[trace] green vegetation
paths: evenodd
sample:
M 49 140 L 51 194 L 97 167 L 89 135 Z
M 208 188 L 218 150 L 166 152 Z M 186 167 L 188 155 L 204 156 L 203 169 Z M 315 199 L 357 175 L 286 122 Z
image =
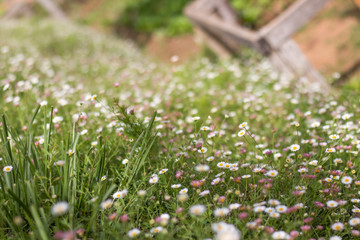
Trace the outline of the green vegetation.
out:
M 249 59 L 245 62 L 237 60 L 213 62 L 203 58 L 192 61 L 185 65 L 164 66 L 148 61 L 131 43 L 120 41 L 75 26 L 35 21 L 3 24 L 0 33 L 0 109 L 1 114 L 0 135 L 0 239 L 203 239 L 290 239 L 290 235 L 295 239 L 351 239 L 359 234 L 359 156 L 359 119 L 357 93 L 340 89 L 335 96 L 324 95 L 317 86 L 304 80 L 292 81 L 273 72 L 268 62 Z

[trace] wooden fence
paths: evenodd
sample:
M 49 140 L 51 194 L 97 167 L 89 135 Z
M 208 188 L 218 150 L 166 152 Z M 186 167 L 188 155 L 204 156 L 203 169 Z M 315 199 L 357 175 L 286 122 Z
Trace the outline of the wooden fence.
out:
M 330 90 L 330 86 L 321 75 L 311 64 L 292 38 L 293 34 L 304 25 L 331 0 L 298 0 L 280 15 L 257 31 L 253 31 L 240 25 L 237 20 L 237 16 L 235 12 L 226 0 L 196 0 L 188 5 L 184 11 L 186 15 L 193 23 L 196 27 L 196 31 L 202 36 L 205 43 L 220 55 L 227 55 L 240 54 L 239 49 L 239 45 L 245 45 L 268 57 L 274 68 L 293 77 L 305 77 L 312 82 L 316 82 L 326 91 Z
M 43 9 L 49 13 L 49 15 L 56 19 L 63 21 L 64 21 L 68 20 L 64 12 L 57 6 L 55 1 L 53 0 L 4 0 L 4 4 L 7 6 L 7 10 L 3 16 L 1 18 L 2 20 L 6 20 L 11 19 L 30 12 L 31 6 L 36 3 L 40 4 L 43 8 Z

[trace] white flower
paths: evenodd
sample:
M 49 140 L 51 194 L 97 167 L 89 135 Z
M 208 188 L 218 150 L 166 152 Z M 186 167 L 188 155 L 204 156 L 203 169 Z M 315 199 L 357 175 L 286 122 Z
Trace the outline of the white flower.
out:
M 167 169 L 163 169 L 159 171 L 159 174 L 163 174 L 167 172 L 169 170 Z
M 200 196 L 205 196 L 209 194 L 211 192 L 209 190 L 205 190 L 199 193 Z
M 262 212 L 264 211 L 266 207 L 264 206 L 257 206 L 252 210 L 257 213 Z
M 60 202 L 56 203 L 56 204 L 52 206 L 51 211 L 52 215 L 55 216 L 59 216 L 63 215 L 68 212 L 69 208 L 69 204 L 66 202 Z
M 211 225 L 212 229 L 216 232 L 216 235 L 215 240 L 239 240 L 241 236 L 241 233 L 234 225 L 225 223 L 223 222 L 219 222 L 221 223 L 215 223 Z
M 206 153 L 207 152 L 207 148 L 205 147 L 203 147 L 197 151 L 200 153 Z
M 183 189 L 179 191 L 179 194 L 185 194 L 189 191 L 188 190 L 187 188 L 183 188 Z
M 197 165 L 195 168 L 196 171 L 201 172 L 205 172 L 210 170 L 208 169 L 210 169 L 208 165 Z
M 248 123 L 246 122 L 244 122 L 240 124 L 239 127 L 240 129 L 245 128 L 247 127 Z
M 191 206 L 189 210 L 190 214 L 196 216 L 200 216 L 206 211 L 206 207 L 203 205 L 194 205 L 192 206 Z
M 155 174 L 153 174 L 149 181 L 149 183 L 153 184 L 158 182 L 159 180 L 158 176 Z
M 332 140 L 336 140 L 339 139 L 339 135 L 335 134 L 331 135 L 328 137 Z
M 105 200 L 105 201 L 101 203 L 101 208 L 104 209 L 108 209 L 112 206 L 113 202 L 111 199 L 107 199 L 109 200 Z
M 229 209 L 232 210 L 238 209 L 238 208 L 242 205 L 238 203 L 234 203 L 229 205 Z
M 287 207 L 283 205 L 280 205 L 276 206 L 276 211 L 280 213 L 285 213 L 287 211 Z
M 331 227 L 332 230 L 336 231 L 340 231 L 344 229 L 344 225 L 340 222 L 336 222 L 338 223 L 334 223 Z
M 292 144 L 290 147 L 290 150 L 294 152 L 298 151 L 300 149 L 300 145 L 296 144 Z
M 127 195 L 128 191 L 126 190 L 121 190 L 123 191 L 118 191 L 113 194 L 113 197 L 114 199 L 123 198 Z
M 123 165 L 124 163 L 124 165 L 128 163 L 130 161 L 128 159 L 124 159 L 122 162 Z
M 349 220 L 349 225 L 354 226 L 358 225 L 359 223 L 360 225 L 360 218 L 353 218 Z
M 274 199 L 270 199 L 269 201 L 268 199 L 268 204 L 273 206 L 280 205 L 280 202 L 278 200 Z
M 63 121 L 63 117 L 59 116 L 55 116 L 53 119 L 53 123 L 58 123 L 62 121 Z
M 3 169 L 4 172 L 11 172 L 13 168 L 12 166 L 5 166 Z
M 352 183 L 352 178 L 348 176 L 344 176 L 341 180 L 342 183 L 347 185 Z
M 332 200 L 328 201 L 327 201 L 326 205 L 330 208 L 334 208 L 338 206 L 338 203 L 336 201 Z
M 274 170 L 271 170 L 267 172 L 266 175 L 270 177 L 276 177 L 278 175 L 278 171 Z
M 164 230 L 163 229 L 161 226 L 157 226 L 159 227 L 153 228 L 149 231 L 152 233 L 159 233 Z
M 105 175 L 101 177 L 101 181 L 103 181 L 107 179 L 107 175 L 106 177 Z
M 334 148 L 327 148 L 326 151 L 326 153 L 331 153 L 336 152 L 336 149 Z
M 246 131 L 245 129 L 241 129 L 243 130 L 239 131 L 237 135 L 239 136 L 237 137 L 241 137 L 245 135 Z
M 131 238 L 135 237 L 140 234 L 141 231 L 139 229 L 135 228 L 131 230 L 130 230 L 127 235 Z
M 230 210 L 227 208 L 217 208 L 216 210 L 215 208 L 214 215 L 216 217 L 223 217 L 229 214 Z
M 177 188 L 181 187 L 181 184 L 174 184 L 170 187 L 173 188 Z
M 283 231 L 275 231 L 274 233 L 273 231 L 272 238 L 275 239 L 289 239 L 290 237 L 290 235 Z
M 343 239 L 339 236 L 333 236 L 328 239 L 330 240 L 341 240 Z

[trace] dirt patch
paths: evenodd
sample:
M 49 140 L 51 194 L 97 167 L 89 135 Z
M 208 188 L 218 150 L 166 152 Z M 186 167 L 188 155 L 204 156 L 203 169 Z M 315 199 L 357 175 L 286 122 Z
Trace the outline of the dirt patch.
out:
M 344 4 L 337 1 L 333 1 L 313 20 L 306 26 L 304 30 L 296 34 L 294 38 L 307 56 L 312 64 L 321 72 L 326 75 L 330 75 L 334 72 L 338 72 L 342 73 L 348 71 L 358 61 L 360 61 L 360 51 L 354 42 L 352 36 L 354 29 L 359 23 L 359 18 L 352 13 L 357 10 L 354 4 Z
M 187 60 L 192 58 L 200 53 L 201 49 L 196 43 L 192 34 L 185 35 L 171 38 L 169 37 L 160 37 L 152 36 L 146 45 L 145 49 L 148 54 L 154 57 L 166 62 L 170 62 L 173 56 L 178 56 L 178 63 L 181 63 Z

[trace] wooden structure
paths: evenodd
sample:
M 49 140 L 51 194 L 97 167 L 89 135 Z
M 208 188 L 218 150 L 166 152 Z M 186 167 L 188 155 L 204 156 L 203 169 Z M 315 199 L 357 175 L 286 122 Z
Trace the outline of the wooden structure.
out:
M 53 0 L 5 0 L 4 3 L 7 7 L 8 10 L 5 13 L 1 18 L 1 19 L 5 20 L 15 18 L 21 15 L 27 14 L 27 13 L 31 12 L 31 6 L 36 3 L 40 4 L 49 14 L 49 15 L 58 20 L 64 21 L 68 20 L 66 16 L 63 12 L 56 4 Z
M 311 64 L 295 42 L 291 37 L 296 31 L 310 20 L 316 13 L 322 9 L 329 0 L 298 0 L 288 8 L 279 16 L 256 32 L 241 26 L 237 20 L 237 15 L 226 0 L 196 0 L 188 5 L 185 10 L 185 14 L 193 23 L 196 27 L 196 31 L 203 37 L 205 43 L 220 55 L 228 55 L 239 54 L 239 45 L 245 45 L 256 50 L 268 58 L 275 69 L 292 77 L 305 77 L 310 81 L 319 83 L 321 88 L 327 91 L 330 87 L 325 80 Z

